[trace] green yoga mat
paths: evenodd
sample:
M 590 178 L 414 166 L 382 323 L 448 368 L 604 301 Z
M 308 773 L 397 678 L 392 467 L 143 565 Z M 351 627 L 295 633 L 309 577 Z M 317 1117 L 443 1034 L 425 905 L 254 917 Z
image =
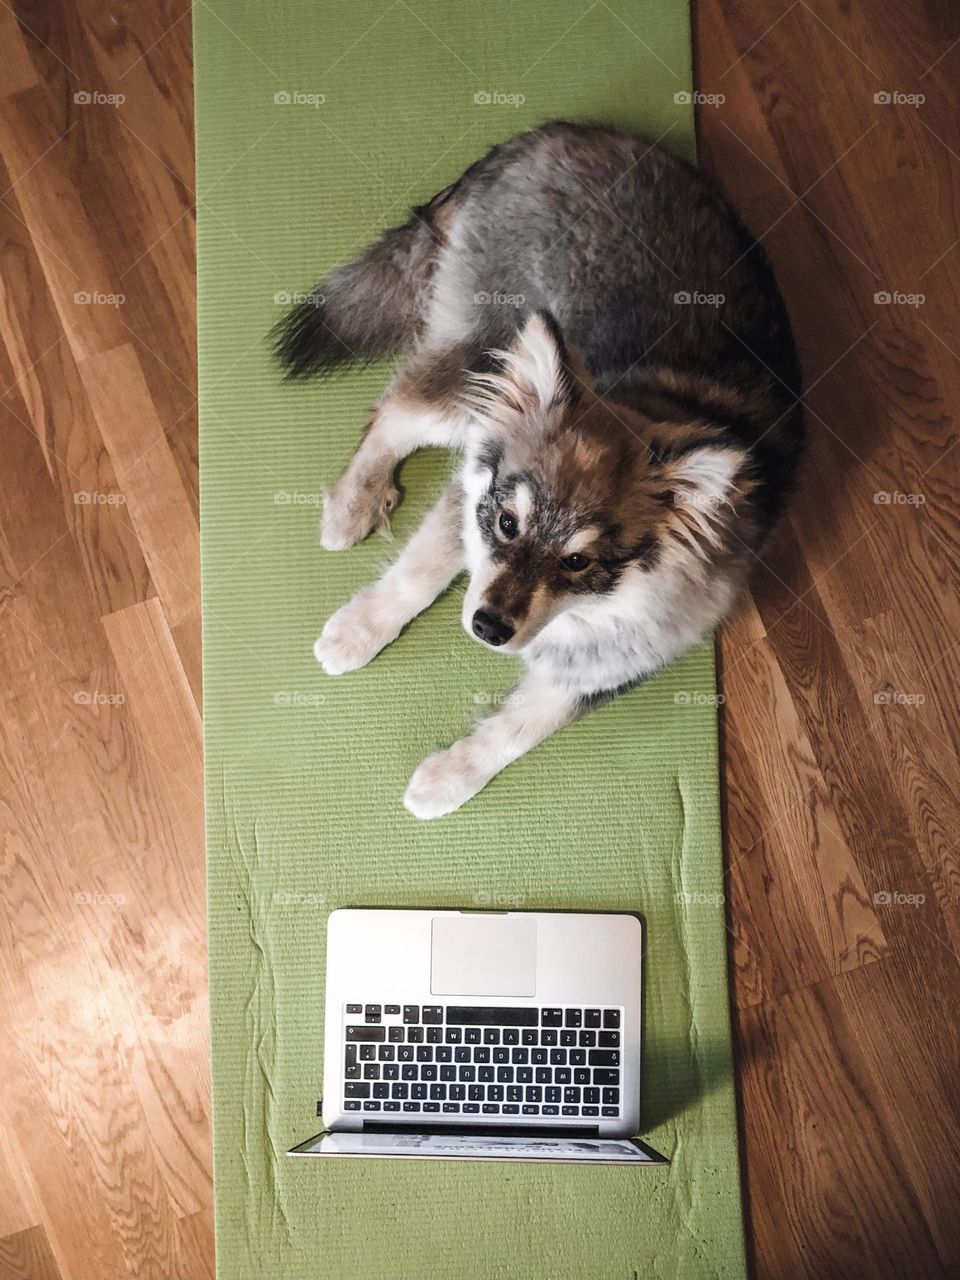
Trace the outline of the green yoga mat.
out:
M 327 385 L 282 386 L 263 337 L 296 292 L 446 185 L 493 142 L 553 116 L 633 126 L 692 156 L 688 11 L 682 0 L 553 0 L 461 6 L 446 1 L 194 0 L 198 162 L 200 368 L 209 911 L 218 1262 L 222 1280 L 374 1280 L 741 1276 L 744 1264 L 727 999 L 712 646 L 704 645 L 637 691 L 570 727 L 505 772 L 459 813 L 428 824 L 412 819 L 400 801 L 412 769 L 512 685 L 515 661 L 482 650 L 461 631 L 456 588 L 363 672 L 326 678 L 310 652 L 325 617 L 374 574 L 391 549 L 380 537 L 339 555 L 322 552 L 314 536 L 321 491 L 341 470 L 388 372 L 383 367 L 348 373 Z M 286 1150 L 314 1133 L 321 1086 L 325 925 L 328 912 L 344 904 L 639 910 L 647 920 L 643 1132 L 672 1165 L 645 1169 L 289 1159 Z M 418 455 L 404 467 L 406 498 L 393 523 L 398 540 L 409 535 L 439 491 L 451 459 L 438 453 Z

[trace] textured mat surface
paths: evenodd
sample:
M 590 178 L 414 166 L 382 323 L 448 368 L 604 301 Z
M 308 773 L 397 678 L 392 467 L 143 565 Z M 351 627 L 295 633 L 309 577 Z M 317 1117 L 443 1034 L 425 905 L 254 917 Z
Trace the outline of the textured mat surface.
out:
M 508 770 L 460 813 L 421 825 L 400 802 L 412 768 L 512 685 L 516 667 L 470 642 L 459 626 L 456 590 L 420 619 L 365 671 L 335 680 L 323 676 L 310 651 L 325 616 L 375 573 L 390 548 L 379 538 L 338 556 L 321 552 L 314 537 L 321 489 L 343 466 L 387 371 L 370 368 L 327 386 L 282 387 L 263 336 L 297 291 L 447 183 L 494 141 L 556 115 L 633 126 L 689 155 L 693 149 L 688 14 L 680 0 L 454 5 L 435 0 L 311 4 L 306 0 L 196 0 L 202 499 L 210 944 L 219 1274 L 226 1279 L 493 1277 L 694 1277 L 742 1275 L 743 1253 L 727 1006 L 712 649 L 705 645 L 638 691 L 575 725 Z M 321 1082 L 325 915 L 342 904 L 617 908 L 642 911 L 647 923 L 644 1134 L 673 1160 L 669 1170 L 290 1160 L 284 1151 L 313 1132 Z M 404 538 L 427 509 L 451 464 L 440 454 L 411 460 L 394 532 Z

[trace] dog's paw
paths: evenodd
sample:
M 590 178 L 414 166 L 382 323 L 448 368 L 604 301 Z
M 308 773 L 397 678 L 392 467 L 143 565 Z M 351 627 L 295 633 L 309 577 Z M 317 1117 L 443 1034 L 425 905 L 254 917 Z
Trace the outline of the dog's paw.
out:
M 458 809 L 484 787 L 492 775 L 481 763 L 473 746 L 465 740 L 426 759 L 413 774 L 404 797 L 405 808 L 417 818 L 426 820 L 444 816 Z
M 326 550 L 335 551 L 347 549 L 363 539 L 376 528 L 389 529 L 389 518 L 399 501 L 400 494 L 390 478 L 377 477 L 359 481 L 344 476 L 325 498 L 320 530 L 320 543 Z
M 363 667 L 397 636 L 401 628 L 396 619 L 376 599 L 372 593 L 361 592 L 329 618 L 314 646 L 314 654 L 328 675 L 340 675 Z

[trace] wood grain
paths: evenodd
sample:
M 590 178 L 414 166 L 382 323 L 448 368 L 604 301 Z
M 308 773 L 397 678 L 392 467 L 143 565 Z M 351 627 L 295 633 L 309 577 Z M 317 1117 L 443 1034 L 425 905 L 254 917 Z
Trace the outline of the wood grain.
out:
M 750 599 L 722 640 L 725 839 L 747 1220 L 753 1274 L 772 1280 L 960 1276 L 960 1030 L 960 792 L 957 403 L 960 392 L 960 150 L 953 93 L 960 67 L 960 17 L 948 3 L 828 6 L 824 0 L 722 0 L 695 12 L 698 88 L 725 100 L 697 109 L 701 157 L 771 254 L 794 317 L 806 372 L 810 452 L 793 515 L 757 570 Z M 0 4 L 0 419 L 4 464 L 0 509 L 0 1013 L 9 1032 L 0 1042 L 0 1279 L 5 1280 L 205 1280 L 214 1274 L 202 830 L 190 26 L 186 5 Z M 873 301 L 881 291 L 925 295 L 920 306 Z M 921 106 L 873 101 L 876 92 L 925 95 Z M 126 97 L 118 106 L 78 100 L 93 91 Z

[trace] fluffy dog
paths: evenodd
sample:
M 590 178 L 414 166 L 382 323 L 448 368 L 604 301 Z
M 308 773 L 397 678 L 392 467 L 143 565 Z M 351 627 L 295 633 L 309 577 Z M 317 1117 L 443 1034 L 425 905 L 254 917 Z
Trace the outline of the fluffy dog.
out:
M 354 261 L 333 271 L 276 329 L 277 352 L 290 377 L 302 377 L 385 356 L 408 357 L 374 409 L 358 449 L 325 502 L 320 541 L 330 551 L 347 548 L 386 522 L 399 497 L 393 475 L 402 459 L 425 444 L 459 450 L 460 462 L 447 491 L 391 566 L 329 619 L 314 649 L 327 674 L 336 675 L 363 667 L 466 568 L 463 627 L 478 643 L 521 657 L 527 670 L 514 694 L 459 742 L 422 762 L 409 783 L 404 804 L 420 819 L 455 811 L 511 762 L 592 706 L 641 682 L 724 620 L 785 503 L 803 441 L 800 371 L 786 311 L 765 257 L 719 194 L 688 165 L 639 137 L 601 127 L 554 122 L 501 144 Z

